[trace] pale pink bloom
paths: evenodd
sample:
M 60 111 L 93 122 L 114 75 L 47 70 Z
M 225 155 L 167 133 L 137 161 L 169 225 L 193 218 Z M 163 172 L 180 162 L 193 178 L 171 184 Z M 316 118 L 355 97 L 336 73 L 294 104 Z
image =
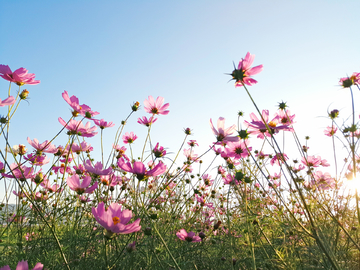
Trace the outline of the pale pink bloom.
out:
M 250 86 L 257 83 L 257 81 L 251 78 L 250 77 L 250 76 L 255 75 L 261 72 L 263 68 L 263 65 L 261 65 L 251 68 L 251 66 L 253 63 L 255 56 L 256 55 L 252 55 L 248 52 L 245 57 L 245 58 L 240 61 L 238 65 L 238 68 L 233 71 L 231 75 L 235 81 L 235 87 L 239 87 L 243 86 L 243 84 L 249 85 Z
M 210 119 L 210 125 L 213 132 L 216 137 L 217 141 L 217 144 L 221 144 L 221 142 L 237 141 L 240 139 L 236 136 L 231 136 L 229 135 L 233 134 L 236 128 L 236 125 L 232 125 L 232 126 L 225 129 L 224 126 L 225 122 L 225 118 L 221 117 L 220 117 L 217 122 L 217 126 L 218 130 L 216 130 L 212 122 L 212 119 Z
M 82 203 L 86 203 L 91 201 L 92 200 L 88 198 L 83 195 L 77 195 L 78 198 Z
M 206 203 L 206 201 L 203 196 L 199 196 L 196 194 L 195 193 L 195 197 L 197 201 L 197 203 L 198 201 L 203 208 L 205 206 L 212 209 L 214 209 L 213 204 L 214 203 Z
M 301 161 L 303 164 L 309 167 L 317 167 L 321 165 L 322 161 L 320 156 L 314 157 L 316 156 L 308 156 L 308 158 L 307 156 L 305 160 L 304 156 Z
M 66 102 L 70 105 L 73 110 L 72 115 L 75 117 L 79 115 L 77 114 L 81 114 L 83 116 L 87 116 L 91 115 L 92 116 L 87 118 L 92 118 L 90 117 L 100 114 L 97 112 L 91 111 L 91 108 L 85 104 L 79 105 L 79 101 L 77 97 L 73 95 L 74 96 L 69 97 L 67 90 L 66 92 L 65 90 L 63 94 L 62 92 L 62 96 Z
M 76 194 L 82 195 L 83 193 L 87 193 L 91 194 L 98 186 L 98 183 L 96 182 L 90 187 L 91 180 L 92 180 L 90 176 L 85 176 L 82 181 L 82 183 L 80 183 L 80 179 L 77 173 L 66 179 L 68 185 L 70 189 L 78 193 Z
M 82 121 L 77 121 L 73 119 L 72 118 L 68 124 L 60 117 L 59 116 L 58 120 L 65 128 L 69 130 L 68 135 L 77 135 L 85 137 L 92 137 L 96 135 L 98 133 L 94 131 L 98 128 L 95 126 L 94 126 L 90 128 L 90 122 L 87 122 L 85 126 L 83 125 Z
M 132 213 L 130 210 L 126 209 L 122 211 L 121 209 L 121 205 L 117 203 L 111 203 L 107 210 L 105 210 L 104 202 L 100 202 L 97 208 L 93 207 L 92 209 L 92 213 L 97 222 L 107 230 L 112 233 L 128 234 L 139 231 L 141 228 L 140 224 L 140 219 L 137 219 L 134 223 L 128 224 L 132 217 Z
M 253 113 L 249 114 L 252 121 L 250 123 L 246 121 L 245 122 L 249 129 L 249 133 L 252 134 L 258 134 L 257 138 L 264 139 L 264 133 L 267 137 L 271 137 L 271 135 L 279 132 L 279 130 L 288 130 L 290 129 L 286 126 L 282 125 L 281 126 L 277 126 L 279 123 L 279 116 L 277 116 L 270 121 L 269 120 L 269 111 L 267 110 L 263 110 L 262 113 L 262 118 L 258 119 L 256 115 Z M 268 126 L 271 132 L 271 134 L 269 132 L 266 126 L 267 125 Z
M 124 143 L 126 144 L 130 144 L 132 143 L 138 138 L 137 135 L 136 135 L 132 132 L 128 133 L 128 131 L 122 138 Z
M 63 189 L 60 189 L 60 185 L 56 184 L 51 185 L 48 179 L 44 179 L 44 180 L 40 185 L 44 188 L 50 192 L 59 192 Z
M 28 137 L 27 136 L 27 140 L 30 145 L 37 150 L 38 153 L 43 152 L 47 153 L 51 153 L 53 154 L 57 152 L 58 150 L 55 145 L 52 144 L 47 140 L 44 142 L 40 144 L 38 140 L 35 137 L 33 141 Z
M 295 115 L 291 115 L 290 110 L 278 110 L 278 111 L 275 115 L 275 117 L 278 117 L 278 121 L 284 126 L 288 126 L 288 129 L 284 129 L 282 130 L 292 131 L 292 132 L 294 131 L 292 127 L 291 127 L 295 122 L 293 121 L 295 117 Z
M 115 186 L 121 181 L 121 177 L 120 176 L 116 176 L 113 174 L 111 175 L 101 175 L 100 178 L 100 182 L 105 185 L 110 186 Z
M 102 118 L 101 120 L 93 119 L 93 120 L 95 124 L 96 125 L 100 127 L 100 129 L 104 129 L 106 128 L 115 126 L 116 125 L 112 123 L 114 122 L 109 122 L 109 123 L 105 121 Z
M 80 154 L 82 152 L 89 152 L 93 151 L 93 147 L 91 145 L 84 141 L 82 141 L 79 146 L 77 143 L 73 143 L 71 146 L 71 151 L 77 154 Z M 68 152 L 70 148 L 69 144 L 66 148 L 66 149 Z
M 73 172 L 69 166 L 66 166 L 66 170 L 65 168 L 65 164 L 62 163 L 60 166 L 53 166 L 51 169 L 56 173 L 61 172 L 59 173 L 64 174 L 65 172 L 69 174 L 72 174 Z
M 316 182 L 314 183 L 318 189 L 326 190 L 331 189 L 335 187 L 335 179 L 331 177 L 331 176 L 328 172 L 324 173 L 320 171 L 316 171 L 318 172 L 314 173 L 314 177 Z
M 169 103 L 167 103 L 163 105 L 164 101 L 164 98 L 159 96 L 158 98 L 157 96 L 156 102 L 152 96 L 150 96 L 147 98 L 149 99 L 144 101 L 144 107 L 145 111 L 149 113 L 154 115 L 156 114 L 167 115 L 169 112 L 170 111 L 166 109 L 169 107 Z
M 16 270 L 27 270 L 29 269 L 28 262 L 23 260 L 21 261 L 19 261 L 17 265 Z M 43 269 L 44 265 L 39 262 L 38 262 L 32 270 L 41 270 Z M 11 270 L 11 268 L 7 265 L 5 266 L 0 268 L 0 270 Z
M 147 117 L 143 116 L 141 120 L 141 118 L 138 118 L 138 122 L 137 120 L 138 123 L 146 126 L 149 127 L 149 126 L 157 121 L 157 118 L 155 118 L 152 116 L 148 119 Z
M 0 99 L 0 107 L 8 106 L 14 104 L 16 101 L 14 97 L 12 96 L 9 97 L 3 100 Z
M 184 154 L 188 161 L 192 161 L 196 162 L 200 161 L 198 160 L 198 156 L 196 153 L 195 155 L 193 151 L 190 147 L 190 149 L 184 149 Z
M 278 153 L 270 160 L 270 164 L 273 165 L 276 163 L 279 166 L 285 162 L 285 161 L 289 159 L 288 158 L 286 154 L 282 153 Z
M 146 177 L 153 176 L 157 176 L 163 174 L 166 170 L 167 169 L 165 164 L 164 164 L 160 161 L 154 168 L 150 170 L 146 170 L 146 169 L 143 163 L 139 161 L 137 161 L 132 164 L 130 162 L 126 162 L 121 158 L 119 159 L 118 160 L 118 164 L 119 168 L 127 172 L 129 172 L 135 174 L 139 180 L 143 180 Z
M 292 169 L 295 173 L 297 173 L 306 168 L 305 167 L 305 166 L 301 164 L 300 163 L 296 169 L 295 165 Z
M 194 232 L 190 232 L 188 234 L 185 229 L 181 229 L 180 231 L 176 233 L 177 237 L 181 240 L 189 242 L 201 242 L 201 238 L 198 236 L 196 236 Z
M 228 146 L 225 150 L 229 157 L 233 157 L 236 159 L 245 158 L 249 156 L 251 154 L 248 152 L 252 150 L 252 147 L 246 146 L 249 144 L 248 140 L 242 140 L 240 141 L 234 142 L 230 142 L 226 145 Z
M 92 165 L 90 160 L 87 160 L 84 166 L 87 171 L 96 175 L 108 175 L 112 173 L 112 167 L 110 167 L 107 169 L 103 169 L 103 164 L 101 162 L 97 162 L 94 166 Z
M 348 88 L 353 85 L 359 85 L 360 83 L 360 73 L 355 72 L 349 77 L 345 77 L 340 79 L 339 84 L 345 88 Z
M 35 84 L 39 84 L 41 80 L 35 80 L 35 74 L 29 73 L 28 74 L 28 70 L 24 68 L 20 68 L 12 72 L 8 65 L 0 65 L 0 77 L 4 78 L 4 79 L 15 83 L 20 86 L 27 84 L 33 85 Z
M 259 152 L 256 154 L 255 153 L 255 157 L 258 157 L 260 159 L 264 159 L 268 156 L 270 155 L 266 154 L 265 154 L 261 151 Z
M 22 181 L 26 180 L 24 179 L 29 179 L 34 177 L 34 169 L 31 167 L 21 166 L 19 167 L 16 163 L 12 163 L 10 166 L 11 173 L 5 174 L 2 175 L 8 178 L 16 178 Z
M 330 137 L 334 136 L 335 132 L 336 134 L 337 128 L 333 126 L 331 127 L 327 127 L 324 132 L 325 135 Z
M 203 181 L 204 181 L 205 185 L 209 186 L 213 185 L 214 181 L 215 180 L 212 180 L 210 175 L 206 174 L 205 173 L 202 177 Z

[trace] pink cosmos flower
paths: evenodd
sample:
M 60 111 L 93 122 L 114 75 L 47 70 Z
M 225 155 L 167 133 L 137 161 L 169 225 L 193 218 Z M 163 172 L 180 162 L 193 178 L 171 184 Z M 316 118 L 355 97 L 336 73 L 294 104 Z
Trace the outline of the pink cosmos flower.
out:
M 82 183 L 80 183 L 80 179 L 78 175 L 76 174 L 75 174 L 70 177 L 67 178 L 67 183 L 70 189 L 78 193 L 76 194 L 82 195 L 83 193 L 87 193 L 91 194 L 98 186 L 98 184 L 96 181 L 90 188 L 91 177 L 89 176 L 85 176 L 83 179 Z
M 92 118 L 90 117 L 100 114 L 97 112 L 91 111 L 91 108 L 85 104 L 79 105 L 79 101 L 77 97 L 73 95 L 74 96 L 69 97 L 67 90 L 66 92 L 65 90 L 62 94 L 63 99 L 67 102 L 74 111 L 73 110 L 72 114 L 75 118 L 79 114 L 83 116 L 92 116 L 87 118 Z
M 96 125 L 100 127 L 100 129 L 104 129 L 106 128 L 115 126 L 116 125 L 112 123 L 114 122 L 109 122 L 109 123 L 105 121 L 102 118 L 101 120 L 93 119 L 93 120 L 95 124 Z
M 156 158 L 164 157 L 166 154 L 166 150 L 163 148 L 165 147 L 159 146 L 159 143 L 157 143 L 152 152 L 153 152 Z
M 82 121 L 77 121 L 73 119 L 72 118 L 68 124 L 60 117 L 59 116 L 58 120 L 65 128 L 69 130 L 68 135 L 77 135 L 85 137 L 92 137 L 96 135 L 98 133 L 94 131 L 98 128 L 95 126 L 94 126 L 90 128 L 90 122 L 87 122 L 85 126 L 83 125 Z
M 165 164 L 164 164 L 160 161 L 155 167 L 150 170 L 146 170 L 146 169 L 143 163 L 139 161 L 137 161 L 132 164 L 130 162 L 126 162 L 121 158 L 119 159 L 118 160 L 118 165 L 122 170 L 135 174 L 139 180 L 143 180 L 146 177 L 153 176 L 157 176 L 163 174 L 167 169 Z
M 17 265 L 16 270 L 27 270 L 29 269 L 28 262 L 23 260 L 21 261 L 19 261 Z M 44 265 L 39 262 L 38 262 L 32 270 L 41 270 L 43 269 Z M 0 268 L 0 270 L 11 270 L 11 268 L 7 265 L 5 266 Z
M 189 140 L 189 142 L 187 142 L 188 145 L 192 147 L 199 146 L 199 145 L 196 140 Z
M 333 126 L 331 127 L 327 127 L 324 132 L 325 135 L 330 137 L 334 136 L 335 132 L 336 134 L 337 128 Z
M 245 57 L 245 58 L 240 61 L 238 65 L 238 68 L 233 71 L 230 75 L 232 76 L 235 81 L 235 87 L 240 87 L 244 85 L 245 84 L 250 86 L 257 83 L 257 81 L 251 78 L 250 77 L 250 76 L 255 75 L 259 73 L 263 70 L 263 65 L 261 65 L 251 68 L 251 66 L 253 63 L 255 56 L 256 55 L 252 55 L 248 52 Z
M 50 159 L 44 154 L 40 155 L 34 154 L 29 154 L 26 156 L 24 156 L 24 159 L 30 161 L 33 166 L 42 166 L 50 162 Z
M 84 166 L 87 171 L 96 175 L 108 175 L 112 173 L 112 167 L 110 167 L 107 169 L 103 169 L 103 164 L 101 162 L 97 162 L 94 166 L 92 165 L 90 160 L 87 160 Z
M 295 123 L 294 121 L 295 115 L 291 115 L 290 110 L 278 110 L 278 111 L 275 115 L 276 118 L 277 116 L 279 123 L 280 123 L 284 126 L 288 126 L 288 129 L 284 129 L 282 130 L 292 131 L 292 132 L 294 131 L 292 127 L 291 126 Z
M 152 115 L 149 119 L 147 117 L 143 116 L 142 119 L 140 118 L 139 117 L 137 122 L 140 124 L 144 125 L 148 127 L 152 124 L 156 122 L 158 118 L 154 118 Z
M 177 237 L 181 240 L 189 242 L 201 242 L 201 238 L 198 236 L 196 236 L 194 232 L 190 232 L 188 234 L 185 229 L 181 229 L 180 231 L 176 233 Z
M 252 147 L 249 147 L 248 144 L 249 144 L 248 140 L 243 140 L 235 142 L 230 142 L 226 145 L 229 147 L 225 149 L 226 152 L 229 157 L 233 157 L 236 159 L 245 158 L 249 156 L 249 151 L 253 150 L 252 149 Z
M 123 138 L 123 142 L 126 144 L 130 144 L 132 143 L 138 138 L 137 135 L 136 135 L 132 132 L 128 133 L 128 132 L 121 138 Z
M 47 140 L 44 142 L 40 144 L 38 140 L 35 137 L 33 141 L 28 137 L 27 136 L 27 140 L 29 144 L 37 150 L 37 153 L 45 152 L 46 153 L 51 153 L 53 154 L 57 152 L 58 150 L 55 145 L 52 144 Z
M 77 143 L 73 143 L 71 146 L 71 150 L 73 153 L 80 154 L 82 152 L 89 152 L 93 151 L 93 147 L 91 145 L 84 141 L 82 141 L 79 146 Z M 70 148 L 69 144 L 66 148 L 66 149 L 68 152 Z
M 303 157 L 301 162 L 305 165 L 309 167 L 317 167 L 321 165 L 322 161 L 320 156 L 314 157 L 316 156 L 308 156 L 306 159 Z
M 20 68 L 12 72 L 8 65 L 0 65 L 0 77 L 1 77 L 8 81 L 13 82 L 20 86 L 27 84 L 33 85 L 41 83 L 40 82 L 40 80 L 35 80 L 35 74 L 29 73 L 28 74 L 28 70 L 24 68 Z
M 319 189 L 326 190 L 334 188 L 336 184 L 334 178 L 332 178 L 330 174 L 326 172 L 327 173 L 322 173 L 321 171 L 317 171 L 314 175 L 315 180 L 316 182 L 312 184 L 315 184 L 318 190 Z
M 60 189 L 60 185 L 57 184 L 51 185 L 48 179 L 44 179 L 44 180 L 40 185 L 44 188 L 50 192 L 59 192 L 63 189 Z
M 285 161 L 289 159 L 288 158 L 286 154 L 282 153 L 278 153 L 270 160 L 270 164 L 272 165 L 277 164 L 279 166 L 285 162 Z
M 97 222 L 107 230 L 112 233 L 127 234 L 139 231 L 141 228 L 140 224 L 140 219 L 138 219 L 134 222 L 130 224 L 126 224 L 132 219 L 132 212 L 126 209 L 122 211 L 121 209 L 121 205 L 117 203 L 111 203 L 107 210 L 105 210 L 104 202 L 100 202 L 97 208 L 93 207 L 92 209 L 92 213 Z
M 260 118 L 259 120 L 256 115 L 254 113 L 250 113 L 251 123 L 245 121 L 245 124 L 248 126 L 250 134 L 258 134 L 257 138 L 263 139 L 265 138 L 264 133 L 267 137 L 271 137 L 271 135 L 279 132 L 279 130 L 289 130 L 289 129 L 286 125 L 277 126 L 279 123 L 279 116 L 277 116 L 270 121 L 269 120 L 269 111 L 267 110 L 263 110 L 262 113 L 262 117 L 264 121 Z M 271 133 L 271 134 L 269 132 L 266 127 L 266 123 L 270 129 Z
M 169 112 L 169 110 L 165 110 L 169 107 L 169 103 L 167 103 L 163 105 L 164 101 L 164 98 L 159 96 L 158 98 L 157 96 L 156 102 L 152 96 L 150 96 L 147 98 L 149 99 L 144 101 L 144 107 L 145 111 L 149 113 L 154 115 L 156 114 L 167 115 Z
M 352 86 L 353 85 L 359 85 L 360 83 L 360 73 L 354 72 L 351 77 L 345 77 L 340 79 L 339 84 L 345 88 L 348 88 Z
M 4 176 L 8 178 L 16 178 L 20 180 L 21 181 L 25 181 L 25 179 L 29 179 L 34 177 L 34 170 L 32 167 L 20 166 L 20 167 L 15 163 L 14 163 L 10 165 L 10 167 L 11 173 L 7 174 L 1 174 Z
M 230 174 L 228 174 L 224 177 L 223 178 L 224 184 L 227 185 L 225 184 L 234 185 L 238 185 L 239 183 L 239 181 L 235 179 L 235 177 Z
M 199 162 L 198 157 L 198 155 L 193 153 L 195 152 L 190 148 L 191 149 L 184 149 L 184 154 L 188 161 L 190 161 Z
M 235 131 L 236 127 L 236 125 L 234 125 L 225 129 L 224 126 L 225 122 L 225 118 L 221 117 L 220 117 L 217 122 L 217 126 L 218 130 L 215 129 L 211 118 L 210 121 L 210 125 L 212 130 L 215 135 L 217 140 L 217 144 L 221 144 L 221 142 L 237 141 L 240 139 L 236 136 L 229 136 Z
M 16 101 L 14 97 L 12 96 L 9 97 L 3 100 L 0 99 L 0 107 L 8 106 L 14 104 Z
M 206 174 L 205 173 L 202 177 L 203 180 L 205 185 L 208 186 L 209 186 L 213 185 L 214 181 L 215 180 L 212 180 L 210 175 Z

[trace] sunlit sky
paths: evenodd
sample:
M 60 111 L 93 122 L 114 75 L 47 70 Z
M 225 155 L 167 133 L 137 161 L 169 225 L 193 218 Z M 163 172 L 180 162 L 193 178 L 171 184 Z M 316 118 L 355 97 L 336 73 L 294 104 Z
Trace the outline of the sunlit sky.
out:
M 339 109 L 344 118 L 350 115 L 350 92 L 337 85 L 340 78 L 360 70 L 360 38 L 357 31 L 359 20 L 354 12 L 360 8 L 360 1 L 209 1 L 57 1 L 0 1 L 0 64 L 9 65 L 12 70 L 22 67 L 26 68 L 42 82 L 38 85 L 24 87 L 30 91 L 29 100 L 21 105 L 11 123 L 10 144 L 27 144 L 26 137 L 36 138 L 41 142 L 52 137 L 62 128 L 57 119 L 61 117 L 67 120 L 70 116 L 70 108 L 60 95 L 65 90 L 96 111 L 101 112 L 97 118 L 115 122 L 116 126 L 104 132 L 105 155 L 109 153 L 117 127 L 130 111 L 130 105 L 136 101 L 142 103 L 149 95 L 165 97 L 165 102 L 170 103 L 170 114 L 161 117 L 152 127 L 152 141 L 168 148 L 169 152 L 176 153 L 184 137 L 183 128 L 190 127 L 194 134 L 190 139 L 196 139 L 200 145 L 198 153 L 203 153 L 214 140 L 209 124 L 209 118 L 226 117 L 226 126 L 237 123 L 237 111 L 243 111 L 248 121 L 250 113 L 255 111 L 244 89 L 235 87 L 226 73 L 231 73 L 234 65 L 249 52 L 256 55 L 254 65 L 264 64 L 264 71 L 254 77 L 260 83 L 249 88 L 260 109 L 269 109 L 271 114 L 275 113 L 278 102 L 286 101 L 292 113 L 296 114 L 296 129 L 301 139 L 309 134 L 312 154 L 320 154 L 331 146 L 331 140 L 322 134 L 331 121 L 321 116 L 326 116 L 329 109 Z M 146 136 L 146 128 L 136 123 L 137 118 L 146 115 L 142 108 L 129 122 L 124 132 L 134 131 L 139 137 L 134 150 L 140 151 Z M 3 90 L 0 99 L 6 99 L 9 83 L 0 79 L 0 86 Z M 95 148 L 99 150 L 100 135 L 88 140 Z M 54 140 L 55 145 L 65 145 L 66 134 Z M 14 96 L 18 88 L 14 85 L 11 91 Z M 358 101 L 360 97 L 357 91 L 354 98 Z M 6 113 L 6 107 L 0 109 L 2 114 Z

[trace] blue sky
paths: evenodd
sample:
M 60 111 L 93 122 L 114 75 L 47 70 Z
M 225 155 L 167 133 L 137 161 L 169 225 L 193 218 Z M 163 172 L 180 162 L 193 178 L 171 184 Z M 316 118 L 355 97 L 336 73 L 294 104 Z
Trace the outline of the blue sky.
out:
M 0 0 L 0 64 L 9 65 L 12 70 L 22 67 L 26 68 L 42 82 L 38 85 L 25 87 L 30 91 L 29 103 L 23 103 L 11 123 L 10 144 L 26 143 L 26 137 L 37 138 L 41 142 L 54 136 L 61 127 L 57 120 L 60 116 L 66 120 L 70 115 L 70 108 L 61 97 L 61 93 L 66 90 L 100 113 L 99 118 L 116 123 L 116 127 L 105 131 L 105 153 L 109 152 L 116 129 L 130 111 L 130 105 L 137 100 L 141 103 L 150 95 L 164 97 L 170 104 L 170 113 L 166 116 L 161 116 L 152 129 L 153 142 L 159 142 L 171 152 L 176 152 L 182 141 L 184 128 L 189 127 L 195 132 L 191 139 L 197 139 L 200 145 L 199 154 L 215 139 L 209 126 L 209 118 L 225 117 L 228 126 L 237 123 L 237 112 L 242 109 L 247 117 L 254 109 L 244 89 L 236 88 L 225 73 L 231 73 L 234 65 L 249 52 L 256 55 L 254 65 L 264 64 L 264 71 L 254 77 L 260 83 L 249 88 L 260 109 L 269 109 L 271 114 L 275 113 L 277 102 L 286 101 L 292 113 L 296 113 L 297 129 L 300 138 L 309 135 L 317 141 L 313 141 L 314 154 L 321 154 L 324 139 L 323 130 L 331 122 L 319 116 L 326 116 L 328 108 L 342 110 L 344 117 L 349 115 L 350 93 L 337 85 L 339 78 L 360 70 L 359 36 L 357 32 L 358 18 L 351 12 L 360 8 L 359 1 L 195 1 L 9 1 Z M 125 131 L 134 131 L 139 137 L 138 146 L 140 150 L 146 135 L 146 128 L 136 123 L 137 118 L 147 114 L 141 109 L 130 121 Z M 1 79 L 0 86 L 3 90 L 2 99 L 6 97 L 8 82 Z M 88 141 L 98 149 L 100 140 L 98 136 Z M 55 145 L 64 144 L 65 135 L 55 141 Z M 0 109 L 4 115 L 7 108 Z M 14 96 L 17 88 L 11 89 Z

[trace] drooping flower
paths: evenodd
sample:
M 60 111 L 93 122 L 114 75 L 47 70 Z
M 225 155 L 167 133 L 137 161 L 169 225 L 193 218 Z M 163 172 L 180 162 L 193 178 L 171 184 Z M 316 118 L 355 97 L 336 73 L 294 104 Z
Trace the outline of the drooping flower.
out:
M 232 126 L 225 129 L 224 126 L 225 122 L 225 118 L 221 117 L 220 117 L 217 122 L 217 126 L 218 130 L 215 129 L 211 118 L 210 121 L 210 125 L 212 130 L 215 135 L 217 140 L 217 144 L 221 144 L 221 142 L 237 141 L 240 139 L 236 136 L 231 136 L 229 135 L 233 134 L 236 128 L 236 125 L 232 125 Z
M 19 261 L 17 265 L 16 270 L 27 270 L 29 269 L 28 262 L 24 260 L 20 261 Z M 32 270 L 42 270 L 44 266 L 44 265 L 39 262 L 38 262 Z M 0 268 L 0 270 L 11 270 L 11 268 L 7 265 L 5 266 Z
M 122 138 L 124 143 L 126 144 L 130 144 L 132 143 L 138 138 L 137 135 L 136 135 L 132 132 L 128 133 L 127 131 L 124 136 Z
M 140 124 L 144 125 L 148 127 L 152 124 L 156 122 L 158 118 L 154 118 L 152 115 L 149 119 L 145 116 L 143 116 L 142 119 L 140 118 L 139 117 L 137 122 Z
M 111 203 L 107 210 L 105 210 L 104 202 L 100 202 L 96 209 L 94 206 L 92 209 L 92 213 L 97 222 L 107 230 L 112 233 L 128 234 L 139 231 L 141 228 L 140 224 L 140 219 L 137 219 L 135 222 L 128 224 L 132 217 L 132 211 L 126 209 L 122 211 L 121 209 L 121 205 L 117 203 Z
M 0 107 L 8 106 L 14 104 L 16 101 L 14 97 L 12 96 L 9 97 L 3 100 L 0 99 Z
M 98 184 L 96 181 L 90 188 L 91 177 L 89 176 L 85 176 L 82 181 L 82 183 L 80 183 L 80 180 L 79 175 L 75 174 L 67 178 L 67 183 L 70 189 L 71 189 L 78 193 L 76 194 L 82 195 L 83 193 L 87 193 L 91 194 L 98 186 Z
M 40 82 L 40 80 L 35 80 L 35 74 L 29 73 L 28 74 L 28 70 L 24 68 L 20 68 L 12 72 L 8 65 L 0 65 L 0 77 L 1 77 L 8 81 L 13 82 L 20 86 L 27 84 L 33 85 L 41 83 Z
M 181 240 L 189 242 L 201 242 L 201 238 L 200 237 L 195 235 L 195 233 L 190 231 L 188 234 L 185 229 L 181 229 L 180 231 L 176 233 L 177 237 Z
M 261 65 L 251 68 L 251 66 L 253 63 L 255 56 L 256 55 L 252 55 L 248 52 L 245 57 L 245 58 L 240 61 L 238 65 L 238 68 L 233 71 L 230 75 L 232 76 L 235 81 L 235 87 L 240 87 L 244 85 L 245 84 L 250 86 L 257 83 L 257 81 L 251 78 L 250 77 L 250 76 L 255 75 L 259 73 L 263 70 L 263 65 Z
M 150 96 L 147 98 L 149 99 L 144 101 L 144 107 L 145 111 L 149 113 L 154 115 L 156 114 L 167 115 L 169 112 L 170 111 L 166 109 L 169 107 L 169 103 L 167 103 L 163 105 L 164 101 L 164 98 L 159 96 L 158 98 L 157 96 L 156 102 L 152 96 Z
M 101 128 L 99 129 L 104 129 L 106 128 L 115 126 L 116 125 L 112 123 L 114 122 L 108 122 L 104 121 L 104 119 L 99 120 L 95 119 L 93 119 L 94 123 L 98 126 Z
M 163 174 L 166 170 L 167 169 L 165 164 L 164 164 L 160 161 L 155 167 L 147 171 L 143 163 L 139 161 L 135 161 L 132 165 L 130 162 L 125 162 L 123 158 L 119 158 L 121 159 L 118 159 L 118 165 L 122 170 L 135 174 L 139 180 L 143 180 L 146 177 L 153 176 L 157 176 Z

